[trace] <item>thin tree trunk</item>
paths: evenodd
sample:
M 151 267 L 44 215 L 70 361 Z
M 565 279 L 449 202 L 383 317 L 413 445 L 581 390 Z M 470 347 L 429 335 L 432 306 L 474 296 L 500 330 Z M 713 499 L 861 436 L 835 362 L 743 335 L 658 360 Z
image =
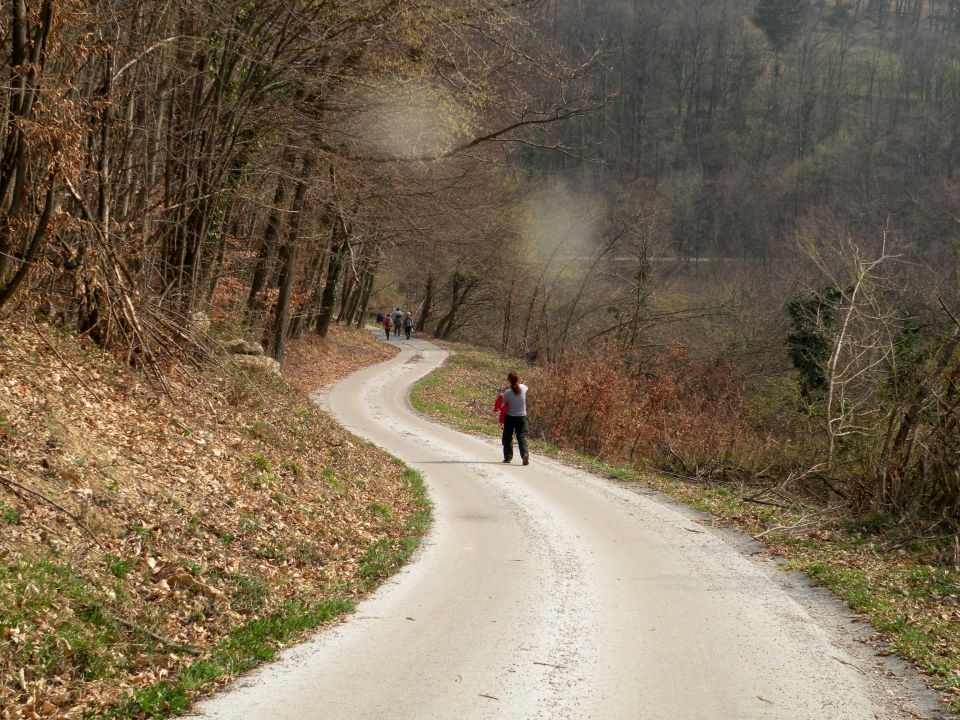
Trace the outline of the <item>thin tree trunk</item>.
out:
M 282 208 L 286 193 L 286 185 L 285 178 L 281 175 L 278 179 L 273 202 L 267 224 L 259 247 L 256 266 L 253 275 L 246 305 L 248 322 L 253 318 L 261 295 L 266 289 L 268 277 L 269 261 L 273 251 L 273 247 L 280 233 Z
M 283 269 L 280 281 L 277 305 L 274 321 L 272 345 L 272 356 L 282 365 L 286 347 L 289 325 L 289 307 L 295 275 L 295 256 L 301 228 L 306 195 L 308 187 L 307 179 L 311 174 L 314 162 L 308 158 L 304 163 L 301 176 L 295 192 L 293 213 L 286 241 L 280 250 L 280 262 Z
M 425 295 L 420 314 L 415 328 L 417 332 L 423 332 L 432 310 L 433 297 L 435 280 L 433 273 L 429 273 L 426 282 Z
M 331 255 L 327 272 L 327 276 L 322 295 L 316 325 L 316 332 L 322 337 L 326 337 L 332 319 L 337 297 L 337 291 L 348 245 L 348 240 L 350 231 L 342 214 L 336 220 L 334 240 L 331 249 Z
M 354 291 L 355 284 L 354 273 L 350 271 L 346 272 L 342 272 L 343 278 L 339 297 L 340 301 L 340 309 L 335 322 L 350 324 L 350 320 L 347 314 L 348 310 L 348 304 Z M 353 253 L 353 246 L 348 242 L 344 258 L 345 266 L 347 257 L 352 257 Z
M 11 297 L 30 270 L 38 255 L 46 235 L 46 231 L 52 214 L 56 211 L 57 203 L 55 197 L 55 177 L 52 172 L 48 179 L 48 189 L 45 197 L 44 208 L 26 251 L 17 270 L 6 285 L 0 286 L 0 308 Z

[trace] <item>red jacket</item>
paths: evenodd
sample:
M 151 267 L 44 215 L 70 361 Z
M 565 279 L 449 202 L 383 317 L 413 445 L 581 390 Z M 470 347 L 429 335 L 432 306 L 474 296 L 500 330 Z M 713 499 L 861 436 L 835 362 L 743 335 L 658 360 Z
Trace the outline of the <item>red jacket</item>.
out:
M 503 392 L 500 392 L 497 397 L 492 411 L 500 413 L 499 418 L 499 424 L 503 425 L 505 422 L 505 417 L 507 412 L 508 406 L 503 399 Z

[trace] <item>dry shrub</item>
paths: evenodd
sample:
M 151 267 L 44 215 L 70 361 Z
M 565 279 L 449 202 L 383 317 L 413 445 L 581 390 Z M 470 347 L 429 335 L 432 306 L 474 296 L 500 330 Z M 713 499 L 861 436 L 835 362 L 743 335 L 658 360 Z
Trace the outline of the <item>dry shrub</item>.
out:
M 742 379 L 731 365 L 721 358 L 699 361 L 691 360 L 680 347 L 656 355 L 624 354 L 622 350 L 607 348 L 598 352 L 572 354 L 539 372 L 533 380 L 536 390 L 535 429 L 554 443 L 610 460 L 649 461 L 660 466 L 669 465 L 699 476 L 724 474 L 733 466 L 740 466 L 757 448 L 767 443 L 749 424 Z M 619 355 L 622 362 L 610 362 Z

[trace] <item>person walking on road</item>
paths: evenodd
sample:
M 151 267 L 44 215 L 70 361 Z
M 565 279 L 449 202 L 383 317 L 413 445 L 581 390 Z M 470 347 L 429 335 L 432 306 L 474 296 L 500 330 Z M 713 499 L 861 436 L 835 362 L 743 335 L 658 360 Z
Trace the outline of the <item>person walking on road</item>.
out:
M 393 317 L 394 333 L 397 338 L 400 334 L 404 316 L 404 312 L 403 312 L 398 305 L 393 312 Z
M 504 390 L 502 402 L 506 407 L 502 438 L 504 463 L 511 463 L 513 456 L 513 437 L 515 433 L 523 465 L 529 465 L 529 455 L 526 442 L 527 422 L 527 415 L 526 400 L 528 388 L 525 384 L 521 384 L 519 374 L 511 371 L 508 376 L 509 387 Z
M 403 322 L 403 327 L 406 339 L 406 341 L 410 339 L 413 326 L 413 322 L 411 314 L 407 312 L 404 317 Z
M 390 314 L 386 314 L 383 319 L 383 325 L 385 332 L 387 341 L 391 338 L 392 323 L 392 319 Z

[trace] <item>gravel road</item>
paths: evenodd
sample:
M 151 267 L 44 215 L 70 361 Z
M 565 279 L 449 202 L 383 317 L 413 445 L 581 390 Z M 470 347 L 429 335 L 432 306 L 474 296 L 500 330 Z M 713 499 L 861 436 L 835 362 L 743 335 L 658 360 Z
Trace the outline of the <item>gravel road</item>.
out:
M 535 456 L 528 467 L 501 464 L 499 445 L 428 421 L 411 410 L 407 398 L 412 383 L 442 363 L 446 352 L 424 341 L 411 340 L 395 358 L 352 375 L 318 397 L 345 426 L 423 471 L 435 504 L 435 525 L 413 562 L 364 603 L 349 620 L 284 653 L 280 661 L 241 679 L 228 691 L 197 707 L 198 717 L 285 720 L 409 720 L 505 718 L 680 720 L 764 719 L 817 720 L 933 717 L 913 696 L 915 681 L 888 678 L 891 669 L 855 636 L 843 614 L 779 580 L 775 563 L 754 558 L 691 514 L 662 500 Z

